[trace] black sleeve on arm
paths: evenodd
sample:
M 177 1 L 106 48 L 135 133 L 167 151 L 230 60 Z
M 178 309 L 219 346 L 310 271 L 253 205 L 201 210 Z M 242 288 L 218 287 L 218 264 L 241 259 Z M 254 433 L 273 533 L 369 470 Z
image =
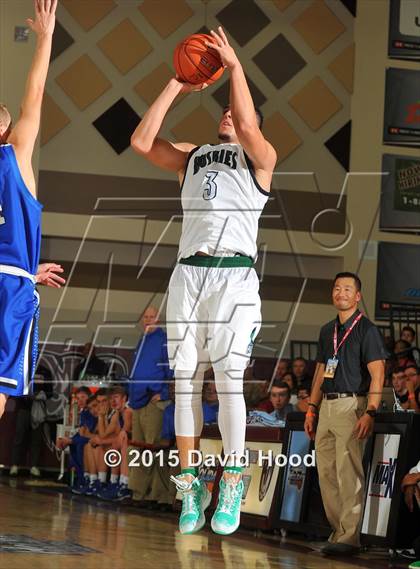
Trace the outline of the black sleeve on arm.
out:
M 383 339 L 380 332 L 376 326 L 371 326 L 366 332 L 362 341 L 362 359 L 364 364 L 367 364 L 373 361 L 382 360 L 386 359 L 388 356 L 387 352 L 385 348 Z

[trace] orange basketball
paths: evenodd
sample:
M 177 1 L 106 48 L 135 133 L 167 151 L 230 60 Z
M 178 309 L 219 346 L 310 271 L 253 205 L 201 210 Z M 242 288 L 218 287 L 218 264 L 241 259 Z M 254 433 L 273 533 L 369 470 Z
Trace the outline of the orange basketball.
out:
M 189 36 L 179 43 L 175 49 L 173 60 L 175 71 L 181 80 L 195 85 L 203 83 L 211 84 L 222 76 L 224 69 L 220 59 L 217 53 L 208 49 L 204 42 L 207 41 L 214 43 L 212 36 L 204 34 L 194 34 Z

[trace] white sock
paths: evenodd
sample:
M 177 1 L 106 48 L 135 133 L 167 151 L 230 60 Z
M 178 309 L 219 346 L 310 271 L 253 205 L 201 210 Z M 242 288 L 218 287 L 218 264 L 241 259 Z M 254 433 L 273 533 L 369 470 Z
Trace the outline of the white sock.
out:
M 127 486 L 128 486 L 128 476 L 120 475 L 120 484 Z
M 117 483 L 118 481 L 119 476 L 116 474 L 111 474 L 110 478 L 110 482 L 113 484 Z
M 84 472 L 84 479 L 90 479 L 90 474 L 88 472 Z
M 98 478 L 99 477 L 95 474 L 91 474 L 89 475 L 90 483 L 93 484 Z
M 106 483 L 106 481 L 107 473 L 105 472 L 99 472 L 98 475 L 99 479 L 101 483 Z

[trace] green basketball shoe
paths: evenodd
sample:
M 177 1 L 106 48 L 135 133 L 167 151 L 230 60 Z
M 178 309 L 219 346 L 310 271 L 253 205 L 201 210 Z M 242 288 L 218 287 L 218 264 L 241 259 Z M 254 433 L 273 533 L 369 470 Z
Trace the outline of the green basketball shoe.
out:
M 211 526 L 214 532 L 218 534 L 227 535 L 231 534 L 239 527 L 240 519 L 240 514 L 241 500 L 244 488 L 242 479 L 237 482 L 235 481 L 230 481 L 226 482 L 222 476 L 219 486 L 219 495 L 218 504 L 211 521 Z
M 175 483 L 177 490 L 182 494 L 182 509 L 179 521 L 179 529 L 181 534 L 191 534 L 200 530 L 204 525 L 206 521 L 204 513 L 211 501 L 211 495 L 207 488 L 206 484 L 195 477 L 189 482 L 185 479 L 185 475 L 178 475 L 177 477 L 171 476 L 171 480 Z
M 419 561 L 415 561 L 413 562 L 409 565 L 409 569 L 416 569 L 420 568 L 420 559 Z

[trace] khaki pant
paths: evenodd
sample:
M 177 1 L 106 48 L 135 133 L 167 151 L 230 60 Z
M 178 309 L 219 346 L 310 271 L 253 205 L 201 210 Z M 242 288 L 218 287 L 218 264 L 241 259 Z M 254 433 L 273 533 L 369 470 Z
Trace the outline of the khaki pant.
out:
M 359 547 L 360 528 L 364 499 L 364 486 L 365 480 L 362 462 L 365 441 L 356 439 L 353 431 L 359 418 L 364 414 L 367 402 L 365 397 L 350 397 L 331 400 L 323 399 L 321 407 L 315 442 L 316 458 L 320 487 L 325 511 L 328 519 L 333 529 L 329 541 L 335 543 L 343 543 Z
M 143 441 L 149 444 L 157 443 L 160 439 L 162 427 L 163 415 L 162 403 L 150 403 L 146 406 L 137 410 L 133 409 L 132 418 L 132 436 L 133 440 Z M 143 500 L 147 498 L 155 500 L 159 500 L 158 493 L 158 488 L 155 488 L 153 498 L 148 495 L 152 487 L 153 477 L 153 473 L 156 467 L 154 463 L 149 467 L 142 465 L 141 457 L 137 462 L 140 462 L 140 466 L 131 466 L 129 469 L 129 488 L 133 491 L 135 499 L 139 500 Z M 131 449 L 136 447 L 129 447 Z

